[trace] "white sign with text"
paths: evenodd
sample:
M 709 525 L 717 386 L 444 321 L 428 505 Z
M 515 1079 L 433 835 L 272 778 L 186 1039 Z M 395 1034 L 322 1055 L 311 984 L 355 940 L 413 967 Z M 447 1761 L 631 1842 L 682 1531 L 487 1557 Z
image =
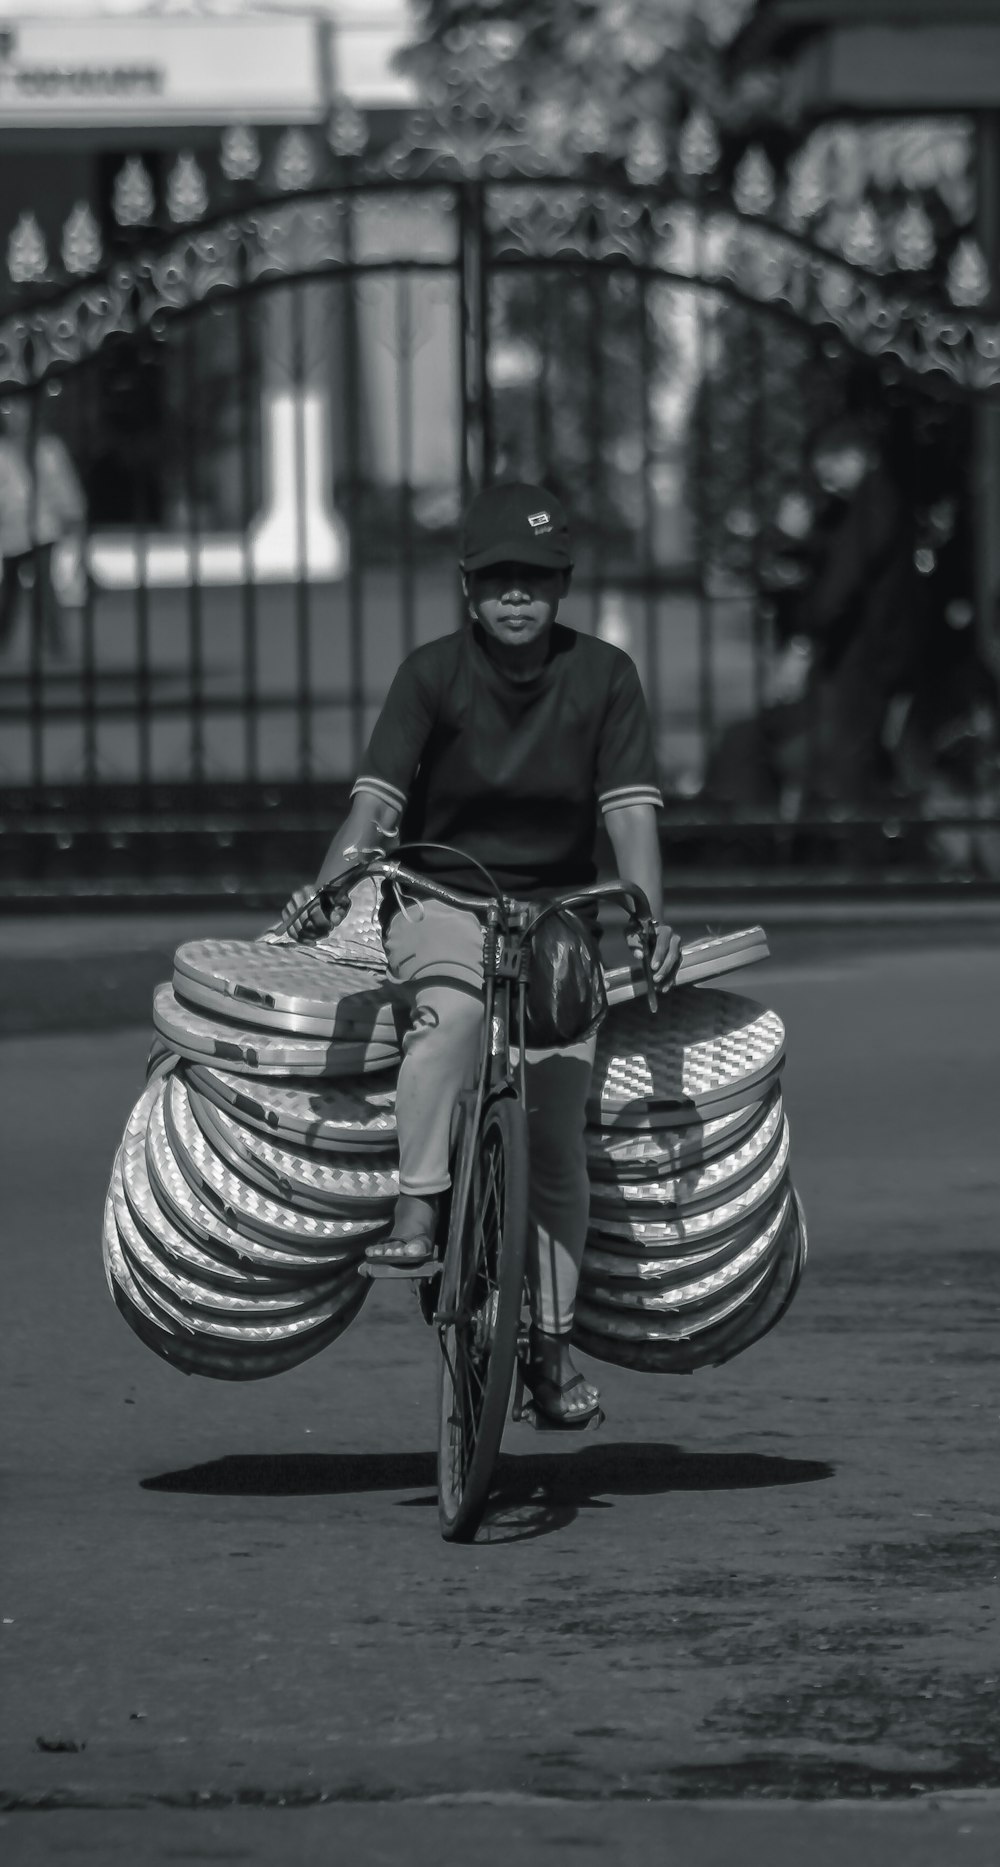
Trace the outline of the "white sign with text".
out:
M 67 127 L 92 125 L 217 123 L 238 119 L 259 122 L 315 121 L 323 115 L 325 96 L 321 21 L 285 14 L 280 17 L 170 17 L 0 20 L 0 131 L 5 127 Z

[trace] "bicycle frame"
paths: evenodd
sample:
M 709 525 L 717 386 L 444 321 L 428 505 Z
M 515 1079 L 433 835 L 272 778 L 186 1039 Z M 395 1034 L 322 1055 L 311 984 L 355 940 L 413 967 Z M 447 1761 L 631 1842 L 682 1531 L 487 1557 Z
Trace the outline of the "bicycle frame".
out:
M 400 845 L 390 856 L 380 850 L 362 853 L 364 858 L 318 889 L 307 906 L 328 904 L 342 896 L 364 877 L 406 882 L 451 906 L 485 914 L 483 941 L 484 1008 L 483 1041 L 471 1115 L 471 1132 L 476 1133 L 488 1102 L 510 1093 L 526 1104 L 525 1033 L 526 990 L 530 971 L 530 935 L 550 914 L 605 899 L 625 900 L 641 935 L 649 1006 L 655 1012 L 657 1002 L 650 962 L 656 934 L 647 899 L 637 885 L 625 882 L 596 884 L 555 898 L 534 914 L 530 904 L 505 895 L 489 871 L 473 857 L 445 845 L 416 843 Z M 490 897 L 462 897 L 426 875 L 407 870 L 398 858 L 409 851 L 440 851 L 460 858 L 484 875 L 492 890 Z M 449 1235 L 463 1235 L 471 1192 L 474 1151 L 461 1149 L 458 1182 L 453 1189 Z M 459 1253 L 446 1254 L 435 1316 L 440 1325 L 455 1320 L 461 1293 L 457 1287 Z M 511 1047 L 518 1049 L 518 1084 L 514 1080 L 511 1068 Z M 516 1045 L 510 1034 L 516 985 Z
M 513 988 L 517 984 L 517 1031 L 521 1103 L 526 1103 L 524 1044 L 524 1012 L 530 953 L 524 936 L 530 910 L 508 897 L 500 903 L 493 902 L 487 907 L 483 943 L 484 999 L 483 1039 L 476 1088 L 471 1110 L 471 1133 L 476 1133 L 488 1102 L 506 1094 L 517 1095 L 511 1071 L 511 1019 Z M 458 1181 L 453 1190 L 450 1227 L 460 1234 L 466 1222 L 471 1192 L 474 1150 L 462 1148 Z M 457 1254 L 446 1256 L 435 1320 L 449 1320 L 455 1313 L 460 1297 L 457 1283 L 459 1259 Z

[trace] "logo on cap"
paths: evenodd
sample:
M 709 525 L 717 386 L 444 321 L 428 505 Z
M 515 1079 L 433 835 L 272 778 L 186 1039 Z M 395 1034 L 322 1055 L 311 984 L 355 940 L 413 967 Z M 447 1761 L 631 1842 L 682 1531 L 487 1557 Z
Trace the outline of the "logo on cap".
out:
M 528 522 L 535 533 L 551 531 L 551 514 L 547 511 L 541 511 L 528 515 Z

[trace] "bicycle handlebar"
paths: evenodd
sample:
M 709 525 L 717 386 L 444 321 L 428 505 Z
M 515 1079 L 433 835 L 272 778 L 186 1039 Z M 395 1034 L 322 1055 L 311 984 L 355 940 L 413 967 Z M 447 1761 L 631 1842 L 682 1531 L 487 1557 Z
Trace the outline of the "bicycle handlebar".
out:
M 589 889 L 556 898 L 546 906 L 530 925 L 532 931 L 548 916 L 562 908 L 571 908 L 595 900 L 618 898 L 624 901 L 629 909 L 629 919 L 638 928 L 640 935 L 640 954 L 642 960 L 648 1007 L 655 1014 L 657 1007 L 656 985 L 652 969 L 652 958 L 656 942 L 656 931 L 648 899 L 636 883 L 595 883 Z
M 280 931 L 287 933 L 296 921 L 318 903 L 324 910 L 348 894 L 358 881 L 366 877 L 397 880 L 460 910 L 484 911 L 499 905 L 504 918 L 509 907 L 519 905 L 516 897 L 505 897 L 498 887 L 496 894 L 486 897 L 459 894 L 424 873 L 408 869 L 394 856 L 378 854 L 361 860 L 319 887 L 306 905 L 278 923 Z M 584 889 L 573 890 L 546 903 L 525 931 L 534 931 L 543 919 L 563 908 L 571 909 L 594 901 L 618 899 L 624 902 L 641 935 L 641 952 L 649 1007 L 655 1013 L 657 1001 L 651 963 L 655 939 L 655 928 L 647 896 L 636 884 L 621 881 L 594 884 Z M 429 845 L 443 850 L 444 845 Z

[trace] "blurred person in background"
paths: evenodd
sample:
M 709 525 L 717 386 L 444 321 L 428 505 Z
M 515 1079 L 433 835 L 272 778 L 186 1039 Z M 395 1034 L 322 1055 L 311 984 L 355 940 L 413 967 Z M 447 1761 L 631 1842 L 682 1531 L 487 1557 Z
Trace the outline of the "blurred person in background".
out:
M 925 634 L 921 618 L 927 596 L 916 564 L 917 522 L 907 477 L 887 445 L 861 417 L 844 416 L 823 427 L 812 441 L 804 483 L 786 490 L 764 539 L 762 581 L 772 609 L 777 651 L 761 715 L 728 727 L 711 760 L 704 790 L 715 801 L 774 807 L 788 820 L 810 810 L 836 818 L 874 806 L 894 787 L 894 768 L 886 742 L 886 724 L 893 698 L 906 686 Z
M 987 783 L 986 767 L 996 754 L 998 730 L 998 685 L 981 652 L 975 627 L 970 502 L 953 496 L 938 498 L 924 513 L 917 555 L 918 566 L 927 580 L 928 599 L 920 618 L 922 632 L 916 644 L 909 690 L 899 697 L 898 726 L 893 741 L 900 779 L 907 790 L 926 797 L 932 810 L 938 790 L 971 797 Z
M 1000 834 L 987 822 L 977 826 L 975 817 L 991 818 L 1000 812 L 1000 696 L 996 674 L 986 660 L 976 629 L 970 501 L 952 494 L 934 499 L 923 514 L 917 557 L 929 599 L 920 618 L 922 633 L 915 647 L 911 679 L 895 701 L 890 740 L 900 789 L 919 802 L 922 815 L 935 827 L 928 831 L 929 843 L 939 862 L 961 875 L 1000 876 Z M 994 594 L 992 625 L 995 640 L 1000 622 L 1000 593 Z M 939 821 L 950 817 L 974 821 L 947 826 Z
M 36 619 L 41 631 L 41 647 L 54 656 L 64 656 L 63 612 L 66 605 L 79 599 L 75 587 L 82 564 L 81 552 L 65 549 L 79 539 L 86 519 L 86 504 L 82 486 L 64 442 L 55 435 L 33 435 L 32 409 L 24 399 L 0 409 L 0 557 L 3 569 L 0 584 L 0 654 L 8 652 L 14 635 L 22 595 L 30 618 Z
M 812 444 L 809 466 L 817 519 L 804 543 L 806 578 L 783 604 L 787 652 L 798 653 L 803 681 L 804 743 L 801 774 L 805 805 L 833 815 L 876 806 L 892 786 L 893 772 L 884 734 L 890 703 L 909 679 L 924 631 L 921 616 L 927 600 L 916 563 L 917 525 L 904 462 L 893 457 L 896 450 L 862 420 L 848 415 L 823 429 Z

